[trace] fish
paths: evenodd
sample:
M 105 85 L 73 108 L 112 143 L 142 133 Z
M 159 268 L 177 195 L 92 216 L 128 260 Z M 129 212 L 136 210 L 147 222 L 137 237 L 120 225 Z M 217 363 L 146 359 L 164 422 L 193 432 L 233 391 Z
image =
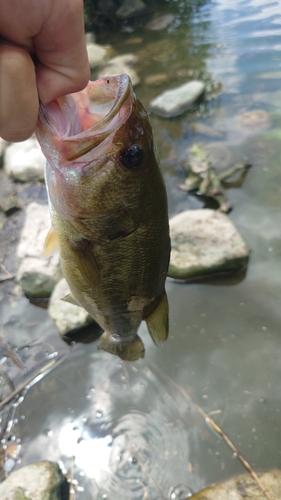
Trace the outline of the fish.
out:
M 57 248 L 60 253 L 62 271 L 72 293 L 63 299 L 83 307 L 104 330 L 98 348 L 118 356 L 123 360 L 134 361 L 144 356 L 144 344 L 137 332 L 143 319 L 156 346 L 164 344 L 168 336 L 168 303 L 165 286 L 170 254 L 169 222 L 166 190 L 147 112 L 135 94 L 129 77 L 124 74 L 91 81 L 83 91 L 62 97 L 40 107 L 36 134 L 42 150 L 47 160 L 45 173 L 52 227 L 45 243 L 45 253 L 50 254 Z

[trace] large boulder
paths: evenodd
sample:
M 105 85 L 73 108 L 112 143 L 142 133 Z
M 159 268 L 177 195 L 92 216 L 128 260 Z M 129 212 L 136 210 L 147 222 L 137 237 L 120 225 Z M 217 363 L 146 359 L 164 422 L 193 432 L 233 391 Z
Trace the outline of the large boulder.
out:
M 4 482 L 0 484 L 0 496 L 1 500 L 67 500 L 69 492 L 69 485 L 62 475 L 58 464 L 53 462 L 45 461 L 41 461 L 21 468 L 12 473 Z
M 248 261 L 250 250 L 228 216 L 215 210 L 207 209 L 185 211 L 177 215 L 170 220 L 170 228 L 172 249 L 168 276 L 180 280 L 189 280 L 220 273 L 234 272 L 244 268 Z
M 276 500 L 281 498 L 281 471 L 276 469 L 259 475 L 259 479 L 261 484 L 268 496 L 265 496 L 265 494 L 254 479 L 248 474 L 244 474 L 228 480 L 221 484 L 217 484 L 207 488 L 196 494 L 192 495 L 192 500 L 264 500 L 268 498 Z
M 61 336 L 63 337 L 72 332 L 74 332 L 94 322 L 94 320 L 84 308 L 83 308 L 63 300 L 70 292 L 69 286 L 64 278 L 57 283 L 50 299 L 49 308 L 49 313 L 56 325 Z
M 43 257 L 44 244 L 47 234 L 51 227 L 51 223 L 48 206 L 32 202 L 26 208 L 24 225 L 17 250 L 17 256 L 19 264 L 17 275 L 16 277 L 26 295 L 31 298 L 46 298 L 50 296 L 57 282 L 61 277 L 61 273 L 59 263 L 59 254 L 58 252 L 47 258 Z

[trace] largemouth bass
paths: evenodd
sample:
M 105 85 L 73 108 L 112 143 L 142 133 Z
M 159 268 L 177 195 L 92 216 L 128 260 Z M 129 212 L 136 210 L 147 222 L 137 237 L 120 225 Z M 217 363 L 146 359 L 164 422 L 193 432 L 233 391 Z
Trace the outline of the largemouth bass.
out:
M 115 77 L 108 77 L 89 83 L 84 91 L 58 99 L 45 106 L 41 106 L 36 134 L 47 161 L 46 170 L 46 179 L 53 230 L 46 239 L 46 251 L 50 253 L 57 242 L 60 253 L 62 270 L 72 293 L 66 299 L 81 306 L 88 311 L 104 330 L 98 347 L 125 360 L 135 360 L 144 356 L 144 345 L 137 333 L 140 322 L 144 319 L 155 345 L 161 345 L 168 337 L 168 305 L 165 289 L 165 280 L 169 262 L 170 246 L 166 191 L 153 140 L 152 130 L 145 110 L 135 95 L 129 78 L 126 74 Z

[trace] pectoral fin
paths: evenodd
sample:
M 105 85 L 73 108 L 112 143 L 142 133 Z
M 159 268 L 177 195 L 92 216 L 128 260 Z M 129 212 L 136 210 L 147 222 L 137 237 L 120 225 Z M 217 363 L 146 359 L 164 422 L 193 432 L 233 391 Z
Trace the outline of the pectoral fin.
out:
M 90 287 L 99 288 L 100 280 L 100 272 L 98 264 L 91 247 L 93 243 L 87 240 L 82 240 L 78 242 L 70 242 L 73 258 L 79 270 L 85 281 Z
M 44 244 L 43 253 L 43 257 L 48 257 L 54 253 L 55 251 L 59 249 L 59 247 L 57 237 L 55 232 L 53 228 L 50 228 L 50 229 L 46 237 Z
M 61 300 L 77 306 L 82 307 L 76 300 L 73 296 L 72 293 L 70 293 L 65 296 L 66 297 L 61 298 Z
M 132 342 L 126 342 L 122 341 L 118 342 L 114 341 L 108 333 L 104 332 L 100 340 L 98 347 L 99 350 L 103 350 L 112 354 L 117 355 L 123 360 L 130 361 L 134 361 L 140 358 L 144 358 L 144 351 L 145 351 L 143 343 L 139 336 L 136 335 Z
M 145 320 L 150 334 L 154 343 L 158 346 L 162 345 L 166 340 L 168 336 L 168 332 L 169 324 L 168 319 L 169 309 L 167 297 L 165 290 L 162 297 L 162 298 L 155 310 L 146 317 Z

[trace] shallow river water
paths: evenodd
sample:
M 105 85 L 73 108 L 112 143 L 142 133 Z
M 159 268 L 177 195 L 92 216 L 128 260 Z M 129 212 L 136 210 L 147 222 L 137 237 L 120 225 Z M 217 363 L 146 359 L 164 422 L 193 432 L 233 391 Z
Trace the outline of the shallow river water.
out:
M 270 2 L 263 0 L 218 0 L 214 2 L 192 2 L 198 6 L 189 10 L 184 2 L 162 2 L 162 13 L 175 13 L 174 21 L 162 31 L 148 31 L 141 20 L 137 26 L 125 22 L 123 30 L 100 35 L 98 42 L 112 44 L 118 53 L 134 52 L 140 57 L 136 68 L 143 82 L 135 90 L 145 106 L 163 90 L 177 86 L 192 78 L 201 79 L 208 85 L 205 99 L 190 111 L 175 120 L 150 115 L 168 189 L 170 215 L 188 209 L 204 207 L 203 201 L 179 191 L 177 185 L 184 181 L 180 168 L 170 160 L 180 155 L 196 141 L 205 144 L 215 165 L 228 167 L 246 157 L 252 165 L 241 188 L 229 188 L 227 192 L 234 209 L 229 215 L 251 249 L 247 272 L 233 278 L 222 278 L 194 284 L 178 284 L 168 280 L 166 285 L 170 306 L 170 336 L 163 348 L 153 346 L 144 324 L 140 330 L 146 349 L 145 359 L 126 364 L 104 352 L 97 351 L 97 343 L 68 347 L 60 339 L 45 310 L 33 306 L 24 298 L 3 299 L 0 306 L 0 318 L 6 340 L 16 343 L 21 333 L 20 346 L 34 344 L 19 350 L 21 360 L 42 363 L 59 353 L 67 356 L 59 366 L 29 388 L 22 402 L 15 408 L 7 406 L 2 415 L 3 422 L 10 418 L 10 439 L 18 441 L 21 446 L 17 467 L 42 459 L 60 461 L 68 474 L 74 464 L 74 477 L 78 481 L 77 498 L 86 499 L 158 500 L 162 498 L 182 500 L 210 483 L 221 481 L 244 470 L 237 458 L 197 411 L 195 403 L 211 415 L 255 469 L 259 471 L 281 466 L 281 195 L 281 0 Z M 222 132 L 220 139 L 196 133 L 195 121 Z M 144 83 L 148 76 L 160 73 L 168 76 L 167 80 L 155 88 Z M 244 113 L 262 109 L 260 123 L 248 123 Z M 21 382 L 21 370 L 14 366 L 15 381 Z

